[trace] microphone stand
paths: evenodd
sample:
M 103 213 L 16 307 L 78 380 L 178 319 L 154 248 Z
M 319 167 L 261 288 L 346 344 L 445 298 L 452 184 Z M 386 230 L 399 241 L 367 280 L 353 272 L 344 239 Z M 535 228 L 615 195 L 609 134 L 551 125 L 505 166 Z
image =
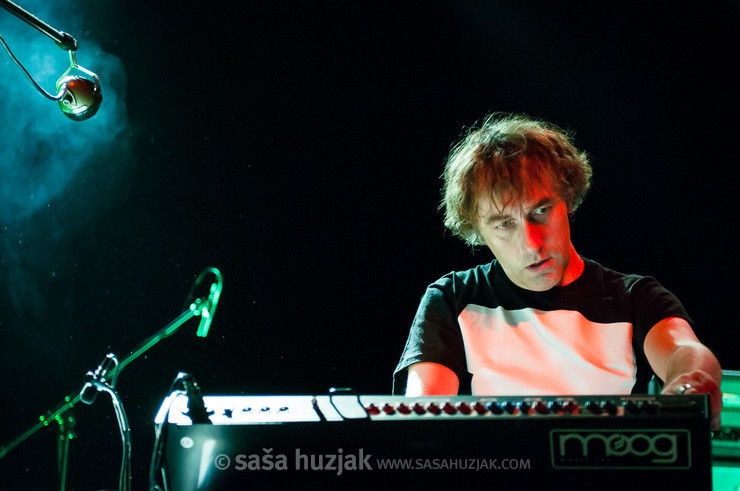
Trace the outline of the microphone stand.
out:
M 69 441 L 76 436 L 72 430 L 75 421 L 70 410 L 80 401 L 80 391 L 76 390 L 65 397 L 61 403 L 57 405 L 55 409 L 47 411 L 38 418 L 38 422 L 6 445 L 0 447 L 0 459 L 4 458 L 10 451 L 41 429 L 56 421 L 59 425 L 61 443 L 58 445 L 60 482 L 61 490 L 65 491 L 69 445 Z M 208 299 L 198 298 L 183 312 L 164 327 L 143 341 L 113 368 L 110 372 L 109 380 L 115 380 L 123 369 L 162 340 L 175 334 L 183 324 L 193 318 L 207 315 L 215 310 L 215 302 Z M 122 434 L 126 431 L 120 423 L 125 421 L 125 412 L 121 418 L 122 407 L 116 399 L 115 391 L 110 392 L 103 383 L 98 389 L 108 392 L 113 399 Z M 218 282 L 217 290 L 221 293 L 222 281 L 221 273 L 216 268 L 207 268 L 198 278 L 198 283 L 206 273 L 211 273 L 217 276 Z M 124 436 L 124 446 L 126 445 Z
M 5 49 L 10 57 L 23 72 L 35 88 L 43 95 L 49 99 L 57 102 L 65 115 L 75 121 L 83 121 L 95 115 L 100 107 L 103 99 L 99 78 L 95 73 L 77 64 L 75 52 L 78 48 L 78 41 L 67 33 L 55 29 L 35 16 L 8 0 L 0 0 L 0 6 L 50 38 L 56 42 L 57 46 L 63 49 L 69 53 L 70 66 L 64 74 L 57 80 L 56 87 L 58 93 L 54 95 L 49 93 L 36 82 L 33 77 L 23 65 L 15 56 L 0 33 L 0 43 Z M 76 75 L 69 75 L 72 70 L 77 70 L 92 77 L 92 81 Z
M 58 46 L 66 51 L 76 51 L 78 47 L 77 41 L 70 35 L 64 32 L 55 29 L 35 16 L 20 7 L 14 3 L 7 0 L 0 0 L 0 5 L 11 13 L 39 31 L 51 38 Z
M 115 388 L 118 373 L 118 361 L 114 354 L 109 353 L 95 372 L 89 371 L 85 377 L 86 382 L 80 393 L 80 401 L 87 404 L 92 404 L 96 398 L 97 392 L 102 391 L 110 395 L 121 434 L 123 450 L 121 468 L 119 478 L 119 491 L 131 491 L 131 450 L 130 427 L 121 401 Z M 66 468 L 64 473 L 62 482 L 66 483 Z M 62 461 L 66 462 L 66 454 Z M 110 371 L 111 377 L 107 376 Z

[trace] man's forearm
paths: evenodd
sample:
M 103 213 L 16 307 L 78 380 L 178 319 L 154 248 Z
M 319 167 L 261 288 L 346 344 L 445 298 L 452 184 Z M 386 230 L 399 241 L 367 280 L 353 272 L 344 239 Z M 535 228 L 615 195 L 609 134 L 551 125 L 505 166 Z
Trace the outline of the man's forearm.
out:
M 677 348 L 670 357 L 667 367 L 664 381 L 666 385 L 670 384 L 676 379 L 681 377 L 682 375 L 698 371 L 703 372 L 709 376 L 719 388 L 722 374 L 720 365 L 718 361 L 708 348 L 697 342 L 690 342 L 682 345 Z

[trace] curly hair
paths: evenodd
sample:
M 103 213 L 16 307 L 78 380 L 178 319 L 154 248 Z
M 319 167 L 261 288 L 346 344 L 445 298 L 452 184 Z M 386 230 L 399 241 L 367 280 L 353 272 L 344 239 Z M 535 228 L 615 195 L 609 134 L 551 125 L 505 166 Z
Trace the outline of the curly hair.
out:
M 592 171 L 587 154 L 575 148 L 568 133 L 554 125 L 522 115 L 499 113 L 489 114 L 479 125 L 471 127 L 460 141 L 453 145 L 447 160 L 444 173 L 443 199 L 439 209 L 444 209 L 444 225 L 471 246 L 485 244 L 477 229 L 478 196 L 483 192 L 490 192 L 492 197 L 504 197 L 508 201 L 524 200 L 529 190 L 552 184 L 561 199 L 565 201 L 571 214 L 581 204 L 590 186 Z

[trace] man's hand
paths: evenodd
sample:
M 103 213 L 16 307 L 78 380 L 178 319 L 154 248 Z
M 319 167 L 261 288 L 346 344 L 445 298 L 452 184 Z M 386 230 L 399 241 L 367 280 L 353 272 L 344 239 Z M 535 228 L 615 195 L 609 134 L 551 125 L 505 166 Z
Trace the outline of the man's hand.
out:
M 691 373 L 681 375 L 673 379 L 669 384 L 665 385 L 662 391 L 663 394 L 709 394 L 711 403 L 711 427 L 712 431 L 717 431 L 720 427 L 721 422 L 720 418 L 722 407 L 722 394 L 720 388 L 713 378 L 705 372 L 698 370 Z
M 719 429 L 722 406 L 721 379 L 721 367 L 711 351 L 699 342 L 689 324 L 683 319 L 674 317 L 665 319 L 654 326 L 646 336 L 644 345 L 645 353 L 654 371 L 664 382 L 663 394 L 709 394 L 711 405 L 711 428 L 714 432 Z
M 453 395 L 457 395 L 459 388 L 459 381 L 456 374 L 452 370 L 445 366 L 436 363 L 422 362 L 410 366 L 408 370 L 408 378 L 405 396 Z

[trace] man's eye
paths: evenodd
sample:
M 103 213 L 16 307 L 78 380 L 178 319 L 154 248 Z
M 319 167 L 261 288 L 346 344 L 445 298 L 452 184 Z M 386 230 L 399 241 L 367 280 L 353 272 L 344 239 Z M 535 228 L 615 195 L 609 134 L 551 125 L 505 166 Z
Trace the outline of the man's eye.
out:
M 552 207 L 550 206 L 544 206 L 536 209 L 532 211 L 532 216 L 540 218 L 548 216 L 552 209 Z
M 513 228 L 515 221 L 516 220 L 510 219 L 499 222 L 499 223 L 496 224 L 495 228 L 498 230 L 507 230 Z

